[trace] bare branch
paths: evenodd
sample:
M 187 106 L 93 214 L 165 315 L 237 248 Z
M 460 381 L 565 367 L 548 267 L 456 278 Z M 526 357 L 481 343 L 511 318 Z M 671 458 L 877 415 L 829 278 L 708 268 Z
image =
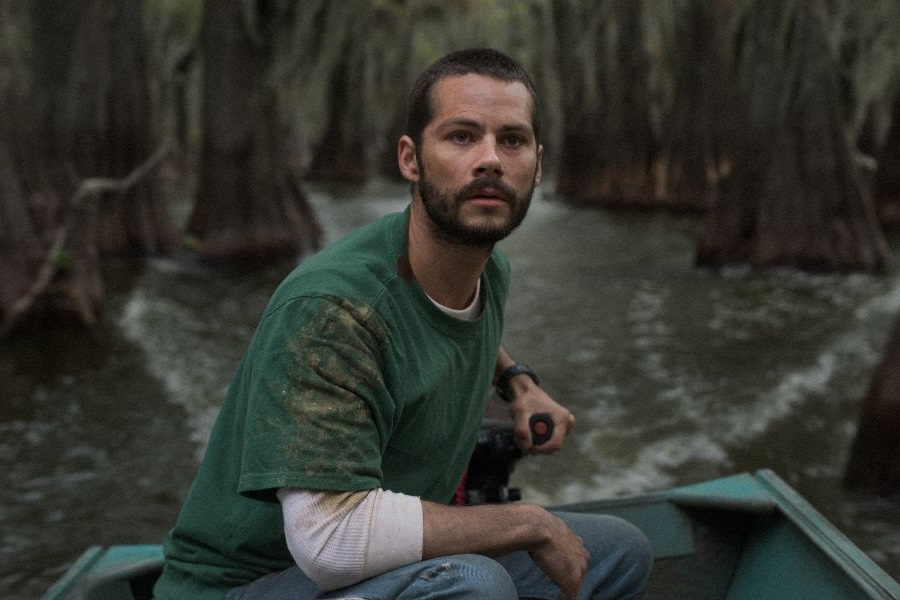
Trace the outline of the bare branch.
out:
M 9 306 L 0 325 L 0 338 L 6 337 L 13 328 L 51 282 L 57 270 L 58 257 L 66 242 L 77 213 L 82 209 L 87 201 L 105 192 L 123 193 L 132 187 L 158 166 L 171 150 L 171 145 L 165 141 L 153 155 L 123 178 L 118 179 L 104 178 L 87 178 L 80 183 L 67 207 L 61 223 L 55 234 L 34 282 L 26 292 Z

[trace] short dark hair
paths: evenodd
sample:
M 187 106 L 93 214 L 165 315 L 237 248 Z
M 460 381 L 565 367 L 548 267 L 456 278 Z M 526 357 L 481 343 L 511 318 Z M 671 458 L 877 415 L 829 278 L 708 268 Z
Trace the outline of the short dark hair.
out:
M 431 91 L 435 84 L 445 77 L 457 75 L 475 74 L 482 75 L 506 82 L 521 82 L 526 87 L 532 100 L 532 126 L 536 140 L 540 140 L 541 116 L 537 95 L 533 82 L 523 67 L 510 57 L 496 50 L 487 48 L 475 48 L 450 53 L 434 63 L 418 76 L 408 96 L 407 133 L 419 147 L 421 140 L 422 132 L 433 117 L 433 106 Z

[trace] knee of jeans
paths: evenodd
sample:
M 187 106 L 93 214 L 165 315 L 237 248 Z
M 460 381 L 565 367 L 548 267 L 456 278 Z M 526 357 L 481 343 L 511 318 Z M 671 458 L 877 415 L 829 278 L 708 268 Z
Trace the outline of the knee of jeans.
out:
M 513 599 L 518 598 L 517 591 L 511 577 L 505 568 L 495 560 L 479 555 L 458 555 L 441 562 L 440 568 L 444 569 L 444 575 L 453 573 L 454 587 L 458 589 L 462 597 L 469 597 L 507 599 Z
M 627 533 L 622 534 L 627 541 L 624 545 L 627 547 L 627 554 L 626 559 L 630 562 L 632 566 L 631 572 L 636 583 L 643 585 L 649 577 L 653 562 L 653 554 L 652 547 L 648 538 L 639 528 L 628 522 L 623 522 Z
M 653 562 L 651 545 L 645 534 L 637 527 L 626 520 L 609 515 L 590 515 L 580 519 L 576 517 L 577 526 L 576 530 L 582 537 L 586 547 L 592 556 L 612 558 L 617 566 L 616 571 L 626 571 L 636 583 L 647 579 Z
M 613 517 L 608 518 L 615 521 L 608 525 L 607 534 L 611 536 L 619 553 L 618 570 L 622 577 L 628 581 L 633 587 L 643 587 L 649 577 L 653 561 L 652 547 L 647 537 L 638 527 L 627 521 Z

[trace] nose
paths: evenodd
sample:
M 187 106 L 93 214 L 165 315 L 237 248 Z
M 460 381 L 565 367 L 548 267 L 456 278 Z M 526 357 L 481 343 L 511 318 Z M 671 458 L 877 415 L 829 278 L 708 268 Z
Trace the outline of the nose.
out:
M 502 176 L 504 173 L 497 146 L 496 140 L 487 135 L 481 142 L 475 168 L 476 175 L 480 176 L 487 175 Z

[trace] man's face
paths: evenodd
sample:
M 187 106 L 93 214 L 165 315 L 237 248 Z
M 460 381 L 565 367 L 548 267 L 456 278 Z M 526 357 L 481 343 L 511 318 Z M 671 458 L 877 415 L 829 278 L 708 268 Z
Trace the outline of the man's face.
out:
M 534 188 L 540 180 L 542 148 L 537 145 L 532 126 L 532 101 L 526 87 L 518 82 L 508 83 L 478 74 L 444 77 L 432 89 L 433 117 L 423 132 L 417 155 L 419 170 L 418 191 L 427 213 L 440 232 L 453 241 L 482 246 L 489 246 L 504 238 L 521 223 L 527 212 Z

